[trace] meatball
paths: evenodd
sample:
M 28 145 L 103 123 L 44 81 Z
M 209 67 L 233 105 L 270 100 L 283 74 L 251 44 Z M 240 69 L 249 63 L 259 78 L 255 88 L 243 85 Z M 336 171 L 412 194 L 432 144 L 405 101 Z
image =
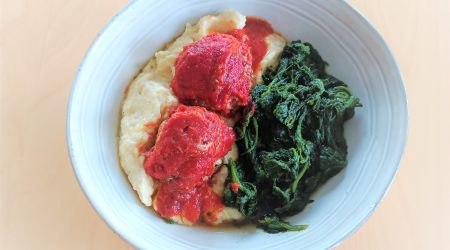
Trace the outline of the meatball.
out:
M 198 41 L 185 46 L 176 61 L 175 74 L 171 84 L 174 93 L 181 103 L 189 105 L 198 105 L 217 112 L 228 117 L 234 114 L 239 108 L 247 105 L 250 100 L 249 94 L 252 78 L 252 57 L 248 46 L 243 37 L 236 38 L 235 36 L 227 34 L 219 34 L 215 33 L 205 37 Z
M 195 107 L 182 105 L 160 126 L 155 145 L 145 153 L 144 168 L 147 174 L 159 181 L 159 188 L 154 201 L 155 210 L 164 218 L 169 219 L 179 218 L 189 224 L 195 223 L 201 215 L 206 222 L 215 223 L 224 207 L 220 197 L 212 189 L 208 181 L 213 174 L 215 162 L 226 155 L 231 149 L 236 137 L 234 131 L 216 114 L 201 107 Z
M 214 170 L 214 163 L 219 159 L 225 156 L 231 148 L 235 140 L 236 136 L 232 128 L 228 127 L 224 121 L 216 114 L 202 107 L 186 106 L 182 105 L 160 126 L 155 145 L 148 151 L 144 153 L 145 157 L 144 168 L 147 174 L 159 181 L 167 181 L 174 179 L 187 188 L 198 185 L 204 177 L 208 177 L 212 175 Z

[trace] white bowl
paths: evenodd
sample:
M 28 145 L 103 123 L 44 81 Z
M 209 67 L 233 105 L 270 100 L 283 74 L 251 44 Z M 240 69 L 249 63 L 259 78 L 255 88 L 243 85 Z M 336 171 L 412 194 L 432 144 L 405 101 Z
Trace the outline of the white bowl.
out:
M 233 0 L 229 1 L 197 0 L 188 1 L 180 0 L 142 0 L 131 3 L 115 16 L 97 38 L 90 49 L 80 67 L 73 87 L 68 109 L 67 131 L 68 145 L 74 170 L 81 186 L 93 206 L 110 227 L 133 246 L 140 248 L 173 249 L 323 249 L 335 246 L 359 227 L 375 209 L 387 191 L 396 173 L 406 140 L 407 128 L 407 102 L 400 72 L 392 54 L 379 34 L 362 16 L 345 1 L 269 0 Z M 119 122 L 119 109 L 125 87 L 142 66 L 156 51 L 182 31 L 186 22 L 194 22 L 203 15 L 219 12 L 226 9 L 235 9 L 246 15 L 260 16 L 270 21 L 274 27 L 288 38 L 311 42 L 330 65 L 329 72 L 348 83 L 356 96 L 360 98 L 365 107 L 357 109 L 355 117 L 346 124 L 346 136 L 349 147 L 348 166 L 315 194 L 315 201 L 301 213 L 288 219 L 294 223 L 311 225 L 306 231 L 280 234 L 268 234 L 259 230 L 251 231 L 193 228 L 167 224 L 149 209 L 142 206 L 119 166 L 117 152 L 117 134 Z

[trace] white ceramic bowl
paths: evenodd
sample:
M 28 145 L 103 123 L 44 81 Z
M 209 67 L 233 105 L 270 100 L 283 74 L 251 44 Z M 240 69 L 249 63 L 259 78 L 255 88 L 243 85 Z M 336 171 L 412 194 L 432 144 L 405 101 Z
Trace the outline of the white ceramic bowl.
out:
M 393 56 L 379 34 L 361 15 L 344 1 L 270 0 L 235 0 L 225 1 L 203 0 L 142 0 L 131 3 L 115 16 L 97 38 L 90 49 L 80 67 L 73 87 L 68 110 L 67 133 L 69 150 L 73 166 L 79 182 L 89 200 L 99 214 L 111 228 L 132 245 L 139 248 L 178 249 L 323 249 L 335 246 L 359 227 L 375 209 L 385 194 L 396 173 L 405 143 L 407 131 L 407 103 L 401 75 Z M 268 234 L 261 231 L 227 231 L 218 229 L 192 228 L 167 224 L 150 210 L 142 206 L 119 166 L 117 152 L 117 135 L 119 120 L 119 109 L 126 85 L 143 65 L 156 51 L 182 31 L 186 22 L 194 22 L 203 15 L 219 12 L 225 9 L 235 9 L 246 15 L 260 16 L 270 21 L 274 27 L 288 38 L 311 42 L 330 65 L 329 71 L 349 84 L 355 95 L 361 99 L 364 107 L 357 109 L 355 117 L 346 124 L 346 137 L 349 145 L 348 166 L 315 194 L 316 201 L 307 207 L 304 212 L 290 218 L 293 223 L 310 224 L 309 228 L 302 232 L 275 234 Z

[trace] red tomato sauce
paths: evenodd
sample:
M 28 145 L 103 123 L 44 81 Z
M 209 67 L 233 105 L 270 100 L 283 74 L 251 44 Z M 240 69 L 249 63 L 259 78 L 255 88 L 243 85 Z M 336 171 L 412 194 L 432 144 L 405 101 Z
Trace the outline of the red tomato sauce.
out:
M 180 105 L 174 112 L 169 119 L 162 123 L 159 129 L 155 145 L 149 150 L 144 153 L 145 158 L 144 167 L 146 173 L 160 183 L 160 187 L 156 197 L 155 207 L 158 212 L 164 219 L 179 215 L 193 223 L 202 215 L 204 220 L 208 222 L 214 222 L 218 213 L 224 208 L 220 197 L 212 191 L 208 181 L 214 171 L 214 165 L 217 160 L 224 157 L 230 150 L 236 138 L 233 129 L 228 127 L 218 115 L 201 107 Z
M 224 208 L 221 198 L 215 193 L 206 181 L 190 190 L 184 191 L 179 189 L 177 185 L 173 185 L 170 181 L 162 184 L 157 193 L 155 202 L 158 213 L 164 218 L 170 219 L 172 217 L 178 215 L 187 220 L 193 223 L 197 221 L 202 216 L 203 220 L 208 223 L 214 223 L 217 219 L 219 214 Z
M 254 17 L 246 17 L 246 23 L 244 29 L 246 31 L 248 38 L 248 44 L 250 48 L 252 56 L 252 67 L 255 74 L 259 69 L 259 65 L 262 60 L 267 53 L 268 47 L 265 41 L 266 37 L 274 32 L 274 31 L 270 23 L 262 19 Z
M 214 33 L 186 46 L 176 60 L 175 73 L 171 86 L 174 93 L 183 104 L 203 106 L 207 108 L 218 112 L 225 116 L 231 116 L 236 109 L 247 105 L 250 100 L 249 95 L 252 76 L 252 68 L 251 66 L 252 58 L 247 44 L 228 34 L 220 34 Z

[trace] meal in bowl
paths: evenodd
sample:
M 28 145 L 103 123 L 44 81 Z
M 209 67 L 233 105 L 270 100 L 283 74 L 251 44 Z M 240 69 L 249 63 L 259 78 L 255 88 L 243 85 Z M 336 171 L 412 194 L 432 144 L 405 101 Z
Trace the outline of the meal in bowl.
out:
M 345 83 L 326 73 L 327 64 L 311 44 L 298 41 L 289 42 L 266 21 L 257 17 L 246 17 L 235 11 L 225 11 L 220 14 L 202 17 L 195 25 L 187 24 L 183 33 L 155 54 L 127 88 L 122 107 L 119 149 L 120 163 L 134 189 L 145 206 L 150 206 L 166 221 L 189 226 L 201 222 L 214 226 L 226 223 L 252 223 L 270 233 L 304 230 L 306 225 L 292 225 L 284 220 L 288 216 L 298 213 L 311 201 L 310 196 L 320 186 L 346 166 L 347 149 L 343 124 L 354 115 L 354 108 L 361 105 L 358 98 L 354 97 Z

